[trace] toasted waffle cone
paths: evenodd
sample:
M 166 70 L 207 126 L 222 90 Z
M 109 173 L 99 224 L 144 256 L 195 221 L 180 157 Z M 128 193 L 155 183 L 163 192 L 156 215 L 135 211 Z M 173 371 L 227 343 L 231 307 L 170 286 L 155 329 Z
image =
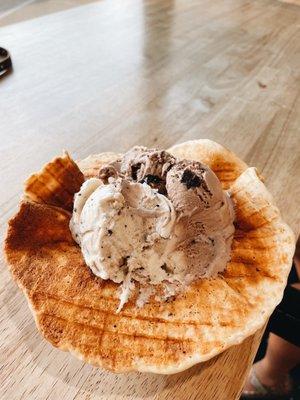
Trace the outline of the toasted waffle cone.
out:
M 137 308 L 133 300 L 129 301 L 120 313 L 116 313 L 118 302 L 118 285 L 94 276 L 84 262 L 80 248 L 72 239 L 69 229 L 69 213 L 53 205 L 23 200 L 17 214 L 10 222 L 5 244 L 5 253 L 13 276 L 27 297 L 39 330 L 47 340 L 60 349 L 69 351 L 85 361 L 115 372 L 124 372 L 133 370 L 168 374 L 181 371 L 199 362 L 207 360 L 232 345 L 238 344 L 262 326 L 280 301 L 285 287 L 294 249 L 294 237 L 289 227 L 283 222 L 271 196 L 259 178 L 254 168 L 249 168 L 233 154 L 213 142 L 201 141 L 183 144 L 170 149 L 174 154 L 206 162 L 218 175 L 225 187 L 230 187 L 236 211 L 236 228 L 232 248 L 231 259 L 224 273 L 213 279 L 199 279 L 171 302 L 160 303 L 152 300 L 142 308 Z M 90 157 L 91 165 L 86 161 L 79 164 L 88 177 L 95 166 L 107 161 L 107 154 Z
M 68 210 L 72 210 L 74 193 L 76 193 L 80 188 L 84 180 L 83 174 L 82 173 L 74 161 L 70 157 L 66 151 L 62 157 L 57 157 L 47 164 L 44 167 L 40 172 L 32 175 L 26 180 L 24 190 L 25 196 L 33 201 L 61 207 Z

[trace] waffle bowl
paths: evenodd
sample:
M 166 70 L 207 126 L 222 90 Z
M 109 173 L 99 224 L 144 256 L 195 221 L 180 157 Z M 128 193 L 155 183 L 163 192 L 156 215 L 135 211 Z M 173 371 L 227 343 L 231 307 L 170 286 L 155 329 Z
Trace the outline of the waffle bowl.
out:
M 282 220 L 279 212 L 255 168 L 250 168 L 229 150 L 209 140 L 199 140 L 176 145 L 168 150 L 177 157 L 196 160 L 207 164 L 218 176 L 224 189 L 230 190 L 236 213 L 235 231 L 230 261 L 225 271 L 214 278 L 195 281 L 186 291 L 177 295 L 173 301 L 163 303 L 152 300 L 141 308 L 137 308 L 133 298 L 128 302 L 120 313 L 115 313 L 119 303 L 118 285 L 109 280 L 105 281 L 93 275 L 83 260 L 80 247 L 73 241 L 69 228 L 73 196 L 85 178 L 97 175 L 98 168 L 119 156 L 113 153 L 105 153 L 94 155 L 76 163 L 66 154 L 46 165 L 40 173 L 34 175 L 25 183 L 25 195 L 20 204 L 19 212 L 10 220 L 5 243 L 5 253 L 12 275 L 26 296 L 38 328 L 42 335 L 51 343 L 62 350 L 68 351 L 88 363 L 118 373 L 131 371 L 150 372 L 165 374 L 175 373 L 186 369 L 197 363 L 205 361 L 220 353 L 229 347 L 240 343 L 263 326 L 282 297 L 294 251 L 294 237 L 292 231 Z

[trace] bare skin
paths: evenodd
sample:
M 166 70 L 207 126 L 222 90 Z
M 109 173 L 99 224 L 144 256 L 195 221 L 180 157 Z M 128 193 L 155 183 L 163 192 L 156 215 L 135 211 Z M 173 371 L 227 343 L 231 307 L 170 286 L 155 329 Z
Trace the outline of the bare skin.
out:
M 254 365 L 255 373 L 263 385 L 279 392 L 287 392 L 289 388 L 289 373 L 300 361 L 300 348 L 288 342 L 276 335 L 271 333 L 269 337 L 268 345 L 265 357 Z M 250 391 L 255 390 L 248 379 L 244 388 L 245 391 Z
M 263 359 L 255 363 L 253 367 L 257 377 L 264 386 L 280 393 L 287 393 L 290 388 L 290 382 L 289 373 L 294 367 L 300 363 L 300 348 L 290 343 L 278 336 L 270 332 L 266 354 Z M 249 377 L 244 387 L 245 392 L 252 391 L 256 388 L 252 387 Z M 295 257 L 294 260 L 298 276 L 300 278 L 300 259 Z M 293 284 L 293 286 L 300 290 L 300 282 Z

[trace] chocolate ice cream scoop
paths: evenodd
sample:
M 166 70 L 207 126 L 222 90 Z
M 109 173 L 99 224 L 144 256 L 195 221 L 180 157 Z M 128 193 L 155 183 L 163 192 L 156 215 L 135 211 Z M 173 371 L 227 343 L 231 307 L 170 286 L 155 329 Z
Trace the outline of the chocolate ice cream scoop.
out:
M 196 210 L 199 212 L 210 208 L 223 201 L 224 193 L 221 187 L 219 180 L 212 170 L 205 165 L 199 162 L 183 160 L 176 163 L 167 174 L 166 179 L 166 186 L 167 194 L 176 209 L 179 213 L 190 214 Z
M 152 189 L 157 189 L 159 193 L 165 194 L 165 189 L 166 175 L 172 166 L 176 164 L 176 159 L 170 154 L 163 150 L 153 149 L 148 149 L 145 147 L 139 146 L 135 146 L 123 155 L 122 160 L 120 160 L 102 168 L 99 173 L 99 176 L 105 183 L 109 177 L 115 177 L 116 175 L 141 183 L 147 183 Z
M 208 277 L 224 270 L 229 259 L 231 243 L 234 231 L 233 221 L 234 217 L 233 207 L 228 194 L 223 191 L 219 180 L 210 168 L 199 162 L 183 160 L 176 163 L 167 174 L 166 181 L 167 196 L 173 205 L 177 215 L 177 223 L 174 228 L 174 235 L 178 237 L 178 245 L 170 255 L 170 261 L 172 265 L 186 266 L 182 271 L 187 281 L 196 277 Z M 182 262 L 178 263 L 179 254 Z

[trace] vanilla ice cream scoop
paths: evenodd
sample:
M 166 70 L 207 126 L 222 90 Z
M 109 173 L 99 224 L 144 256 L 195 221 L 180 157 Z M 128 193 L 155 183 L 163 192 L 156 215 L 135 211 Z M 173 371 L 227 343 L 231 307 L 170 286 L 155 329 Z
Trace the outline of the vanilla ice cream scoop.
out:
M 163 281 L 166 277 L 166 273 L 163 268 L 167 241 L 171 234 L 175 220 L 175 213 L 173 205 L 167 198 L 151 188 L 146 184 L 134 183 L 120 178 L 105 185 L 98 178 L 91 178 L 82 185 L 80 192 L 75 195 L 73 216 L 69 225 L 74 238 L 80 246 L 86 263 L 96 275 L 104 279 L 110 279 L 117 283 L 123 282 L 128 275 L 141 282 L 150 282 L 155 283 Z M 128 285 L 125 289 L 123 302 L 127 300 L 130 283 L 127 278 Z
M 74 238 L 80 246 L 86 263 L 96 275 L 103 279 L 110 279 L 117 283 L 122 283 L 119 311 L 128 299 L 137 281 L 142 284 L 137 304 L 141 306 L 154 291 L 157 284 L 165 290 L 161 300 L 175 294 L 196 279 L 214 276 L 225 269 L 230 257 L 231 244 L 234 231 L 234 213 L 230 198 L 222 189 L 220 182 L 214 173 L 206 166 L 198 162 L 185 160 L 179 161 L 165 151 L 147 149 L 143 147 L 135 147 L 121 159 L 100 169 L 99 178 L 88 179 L 82 186 L 80 192 L 75 195 L 73 214 L 70 223 L 70 228 Z

